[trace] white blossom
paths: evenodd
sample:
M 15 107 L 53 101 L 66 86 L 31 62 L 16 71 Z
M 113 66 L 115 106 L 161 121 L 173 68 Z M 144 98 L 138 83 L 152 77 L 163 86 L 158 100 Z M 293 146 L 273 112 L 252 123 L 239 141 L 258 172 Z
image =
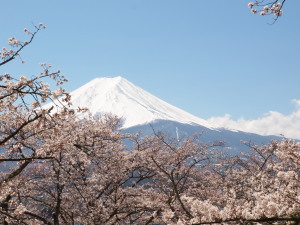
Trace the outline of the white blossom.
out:
M 251 2 L 249 4 L 248 2 L 248 7 L 251 8 L 253 8 L 254 4 L 255 3 Z
M 252 13 L 255 14 L 258 12 L 256 9 L 252 9 Z
M 21 205 L 20 203 L 14 212 L 16 215 L 21 215 L 27 210 L 25 206 L 21 203 Z
M 54 98 L 58 98 L 58 97 L 62 96 L 63 92 L 64 94 L 64 89 L 60 88 L 52 92 L 52 97 Z

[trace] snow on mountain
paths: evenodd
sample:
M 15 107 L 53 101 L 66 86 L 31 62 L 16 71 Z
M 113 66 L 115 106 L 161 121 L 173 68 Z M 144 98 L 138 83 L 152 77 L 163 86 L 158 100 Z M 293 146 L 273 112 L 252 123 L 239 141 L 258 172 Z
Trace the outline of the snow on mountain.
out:
M 115 115 L 121 118 L 123 123 L 122 130 L 127 133 L 135 133 L 140 132 L 143 136 L 153 134 L 153 131 L 158 132 L 162 132 L 170 137 L 174 137 L 179 140 L 183 140 L 187 137 L 196 134 L 201 134 L 201 140 L 207 143 L 213 143 L 216 141 L 222 141 L 226 143 L 224 149 L 228 152 L 235 154 L 241 152 L 249 151 L 249 147 L 243 144 L 240 140 L 249 141 L 258 144 L 266 144 L 275 139 L 281 139 L 281 137 L 271 136 L 266 136 L 222 128 L 214 128 L 205 120 L 192 115 L 178 108 L 171 105 L 136 86 L 127 80 L 121 77 L 116 77 L 112 78 L 107 77 L 103 78 L 97 78 L 93 80 L 74 91 L 70 93 L 72 102 L 72 108 L 85 107 L 89 109 L 92 114 L 97 117 L 107 113 Z M 44 108 L 48 108 L 54 103 L 50 103 Z
M 123 128 L 127 128 L 139 125 L 150 123 L 159 120 L 167 120 L 174 121 L 185 124 L 205 126 L 204 127 L 212 129 L 212 126 L 205 120 L 192 115 L 178 108 L 171 105 L 136 86 L 127 80 L 119 76 L 111 78 L 109 77 L 101 78 L 97 78 L 93 80 L 74 91 L 70 93 L 73 105 L 74 108 L 81 107 L 87 107 L 93 115 L 101 115 L 105 113 L 111 113 L 123 119 Z

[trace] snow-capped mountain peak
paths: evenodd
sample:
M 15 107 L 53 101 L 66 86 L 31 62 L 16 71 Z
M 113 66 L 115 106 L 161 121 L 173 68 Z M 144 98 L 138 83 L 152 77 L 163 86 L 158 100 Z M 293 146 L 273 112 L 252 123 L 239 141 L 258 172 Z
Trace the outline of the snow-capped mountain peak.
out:
M 192 115 L 176 107 L 171 105 L 136 86 L 124 78 L 119 76 L 110 78 L 112 77 L 97 78 L 93 80 L 74 91 L 70 93 L 72 98 L 73 108 L 82 107 L 87 107 L 91 112 L 94 115 L 109 113 L 116 115 L 123 119 L 123 128 L 127 128 L 153 122 L 157 120 L 169 120 L 187 124 L 204 126 L 211 129 L 211 127 L 208 122 L 202 119 Z

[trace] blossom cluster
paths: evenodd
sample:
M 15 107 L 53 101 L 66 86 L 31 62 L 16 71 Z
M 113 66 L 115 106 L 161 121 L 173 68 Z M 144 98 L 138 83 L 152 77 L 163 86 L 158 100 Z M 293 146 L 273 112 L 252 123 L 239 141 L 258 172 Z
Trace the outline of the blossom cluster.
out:
M 45 29 L 47 27 L 43 24 L 41 22 L 38 26 L 34 26 L 35 30 L 34 32 L 30 32 L 26 27 L 24 30 L 24 31 L 27 35 L 31 35 L 31 36 L 30 40 L 26 41 L 21 41 L 16 38 L 17 37 L 12 37 L 8 39 L 8 45 L 13 49 L 8 49 L 5 47 L 2 48 L 2 51 L 0 51 L 0 60 L 4 60 L 3 61 L 0 65 L 2 65 L 7 62 L 18 56 L 20 57 L 19 52 L 32 41 L 37 32 L 41 30 L 41 29 Z M 15 48 L 17 48 L 17 50 L 12 50 Z M 25 61 L 21 60 L 23 64 Z
M 264 3 L 264 1 L 255 1 L 257 2 L 252 2 L 248 3 L 248 7 L 250 8 L 253 14 L 261 13 L 259 14 L 263 16 L 265 15 L 269 15 L 272 14 L 276 17 L 278 17 L 282 15 L 282 3 L 276 1 L 274 2 Z M 258 7 L 263 9 L 257 9 L 253 7 Z

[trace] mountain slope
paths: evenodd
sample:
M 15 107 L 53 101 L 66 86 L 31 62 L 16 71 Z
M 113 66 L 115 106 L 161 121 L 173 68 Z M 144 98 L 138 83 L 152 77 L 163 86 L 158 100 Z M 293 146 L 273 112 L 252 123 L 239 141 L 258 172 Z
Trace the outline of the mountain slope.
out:
M 271 140 L 283 138 L 276 136 L 265 136 L 252 133 L 245 132 L 239 131 L 234 131 L 226 129 L 209 129 L 203 126 L 199 125 L 195 125 L 185 124 L 174 121 L 158 120 L 154 122 L 149 124 L 140 125 L 124 129 L 124 133 L 136 133 L 140 132 L 142 136 L 151 135 L 160 133 L 169 137 L 175 138 L 179 140 L 183 140 L 188 137 L 193 135 L 198 134 L 199 140 L 204 142 L 208 144 L 212 144 L 220 142 L 224 143 L 222 150 L 225 152 L 233 154 L 238 154 L 241 152 L 245 152 L 250 151 L 250 147 L 246 145 L 242 142 L 248 142 L 259 145 L 264 144 L 268 144 Z
M 204 126 L 208 128 L 212 128 L 206 120 L 194 116 L 180 109 L 169 104 L 138 87 L 134 85 L 127 80 L 121 77 L 105 78 L 97 78 L 84 85 L 78 89 L 70 93 L 72 97 L 73 106 L 74 108 L 81 107 L 87 107 L 93 115 L 98 116 L 105 113 L 112 113 L 123 119 L 123 128 L 127 128 L 152 122 L 156 120 L 166 120 L 175 121 L 186 124 Z

